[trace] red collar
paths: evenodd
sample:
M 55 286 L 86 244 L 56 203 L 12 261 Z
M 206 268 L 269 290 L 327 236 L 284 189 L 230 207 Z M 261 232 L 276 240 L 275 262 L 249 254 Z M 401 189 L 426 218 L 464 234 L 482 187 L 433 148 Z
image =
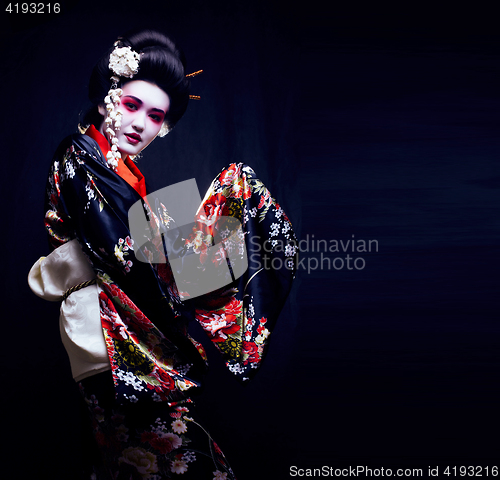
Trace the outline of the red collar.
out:
M 133 161 L 127 156 L 125 160 L 119 159 L 116 173 L 139 193 L 143 197 L 147 195 L 144 177 Z M 91 124 L 85 133 L 85 134 L 97 142 L 105 158 L 110 149 L 107 139 Z

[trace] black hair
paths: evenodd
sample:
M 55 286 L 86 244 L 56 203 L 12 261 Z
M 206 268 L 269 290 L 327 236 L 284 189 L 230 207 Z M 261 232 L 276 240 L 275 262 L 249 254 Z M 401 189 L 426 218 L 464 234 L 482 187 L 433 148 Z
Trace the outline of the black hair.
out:
M 190 81 L 185 75 L 185 57 L 172 40 L 160 32 L 149 30 L 142 30 L 119 38 L 119 46 L 130 46 L 133 50 L 141 55 L 138 72 L 131 79 L 120 77 L 122 87 L 127 81 L 139 80 L 148 81 L 158 86 L 169 96 L 170 106 L 164 121 L 171 130 L 186 111 L 189 100 Z M 111 85 L 111 76 L 115 75 L 109 68 L 109 57 L 115 47 L 113 45 L 103 56 L 94 67 L 89 82 L 89 98 L 93 105 L 84 118 L 84 125 L 94 124 L 98 128 L 104 119 L 98 111 L 98 105 L 103 103 Z

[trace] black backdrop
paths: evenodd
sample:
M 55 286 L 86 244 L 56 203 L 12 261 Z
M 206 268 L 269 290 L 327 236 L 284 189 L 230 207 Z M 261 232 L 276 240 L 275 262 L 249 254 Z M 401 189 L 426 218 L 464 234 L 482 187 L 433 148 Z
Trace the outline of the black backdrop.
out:
M 201 408 L 207 427 L 228 456 L 240 479 L 290 478 L 290 467 L 422 468 L 466 465 L 489 466 L 498 465 L 499 335 L 498 293 L 500 153 L 499 120 L 500 41 L 492 11 L 424 8 L 338 7 L 326 12 L 323 3 L 289 4 L 275 1 L 62 2 L 60 15 L 2 13 L 1 129 L 3 168 L 2 384 L 4 438 L 9 444 L 0 468 L 17 478 L 77 479 L 81 445 L 76 397 L 65 352 L 58 338 L 58 305 L 47 303 L 32 295 L 25 280 L 32 262 L 48 252 L 42 221 L 45 178 L 52 154 L 61 139 L 72 132 L 86 106 L 86 82 L 94 62 L 116 36 L 134 26 L 162 28 L 176 38 L 186 53 L 189 72 L 204 68 L 204 74 L 194 79 L 192 93 L 201 95 L 172 133 L 149 146 L 139 166 L 154 189 L 195 177 L 202 193 L 223 165 L 237 160 L 252 165 L 291 218 L 304 250 L 296 284 L 278 323 L 264 367 L 249 386 L 239 386 L 210 348 L 211 368 Z M 370 252 L 312 251 L 313 240 L 346 241 L 377 240 Z M 348 253 L 364 268 L 339 268 Z

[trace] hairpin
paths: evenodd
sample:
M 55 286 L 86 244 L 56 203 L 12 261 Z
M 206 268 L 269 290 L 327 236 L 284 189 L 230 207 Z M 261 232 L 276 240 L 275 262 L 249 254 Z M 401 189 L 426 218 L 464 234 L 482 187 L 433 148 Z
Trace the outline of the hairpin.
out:
M 203 71 L 204 70 L 199 70 L 192 73 L 186 75 L 186 78 L 192 78 L 202 73 Z M 200 96 L 196 95 L 189 95 L 189 99 L 194 100 L 200 100 L 201 98 Z
M 196 71 L 192 73 L 186 75 L 187 78 L 191 78 L 200 74 L 204 71 L 203 70 L 199 70 L 197 71 Z

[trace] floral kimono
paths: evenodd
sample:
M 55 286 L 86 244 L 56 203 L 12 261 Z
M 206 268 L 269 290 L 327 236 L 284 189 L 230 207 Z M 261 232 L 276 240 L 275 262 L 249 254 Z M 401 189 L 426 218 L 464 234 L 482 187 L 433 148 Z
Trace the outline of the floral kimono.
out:
M 169 205 L 143 198 L 132 186 L 108 167 L 98 143 L 86 135 L 74 135 L 64 140 L 56 152 L 48 178 L 45 222 L 52 247 L 56 249 L 76 239 L 94 271 L 97 283 L 100 318 L 111 370 L 82 379 L 80 386 L 90 412 L 93 430 L 104 462 L 96 471 L 104 478 L 174 478 L 181 473 L 184 478 L 235 478 L 221 451 L 211 439 L 207 450 L 207 434 L 191 415 L 193 404 L 191 399 L 200 389 L 207 359 L 203 347 L 187 333 L 188 321 L 198 321 L 221 354 L 230 372 L 244 382 L 255 374 L 264 357 L 272 329 L 290 289 L 295 274 L 297 247 L 291 224 L 283 210 L 250 167 L 243 164 L 231 164 L 218 175 L 212 184 L 187 234 L 178 229 L 169 214 Z M 195 261 L 202 276 L 205 266 L 221 264 L 221 275 L 227 275 L 228 258 L 247 255 L 248 267 L 244 273 L 212 292 L 192 298 L 183 293 L 184 286 L 176 284 L 170 261 L 158 261 L 165 253 L 164 241 L 173 245 L 181 264 Z M 140 201 L 148 222 L 149 234 L 139 242 L 131 236 L 128 214 L 131 207 Z M 224 235 L 225 222 L 218 225 L 217 219 L 237 219 L 242 227 L 230 239 Z M 221 248 L 212 248 L 217 237 Z

